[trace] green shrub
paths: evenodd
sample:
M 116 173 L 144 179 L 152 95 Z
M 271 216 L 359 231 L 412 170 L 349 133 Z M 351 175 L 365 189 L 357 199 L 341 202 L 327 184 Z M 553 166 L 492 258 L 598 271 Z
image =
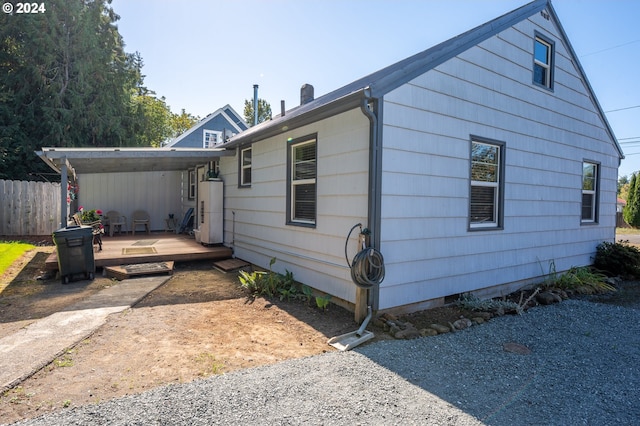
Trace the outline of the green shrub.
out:
M 610 276 L 622 275 L 623 276 L 640 277 L 640 250 L 636 247 L 629 244 L 628 241 L 621 241 L 616 243 L 604 242 L 598 245 L 594 262 L 594 267 Z
M 547 282 L 545 286 L 558 288 L 564 290 L 570 290 L 588 294 L 616 291 L 615 287 L 607 283 L 607 276 L 601 273 L 594 271 L 588 267 L 572 267 L 567 272 L 555 276 L 553 280 Z
M 289 300 L 294 297 L 298 297 L 299 289 L 293 277 L 293 273 L 287 270 L 285 275 L 273 272 L 271 268 L 276 261 L 276 257 L 270 260 L 269 271 L 254 271 L 250 273 L 245 271 L 240 271 L 238 277 L 242 288 L 254 296 L 261 296 L 272 297 L 279 296 L 280 300 Z

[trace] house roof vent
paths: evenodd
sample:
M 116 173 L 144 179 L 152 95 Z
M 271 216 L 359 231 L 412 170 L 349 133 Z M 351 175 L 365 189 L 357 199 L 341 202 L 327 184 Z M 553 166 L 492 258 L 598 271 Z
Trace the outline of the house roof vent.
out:
M 300 90 L 300 105 L 303 105 L 310 102 L 314 100 L 314 89 L 312 85 L 308 84 L 303 84 Z

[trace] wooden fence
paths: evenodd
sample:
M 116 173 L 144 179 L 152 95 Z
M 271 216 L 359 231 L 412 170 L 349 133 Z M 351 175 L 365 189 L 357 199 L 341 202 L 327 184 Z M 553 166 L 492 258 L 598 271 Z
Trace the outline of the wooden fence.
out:
M 60 183 L 0 180 L 0 236 L 43 235 L 51 235 L 59 226 L 61 206 Z

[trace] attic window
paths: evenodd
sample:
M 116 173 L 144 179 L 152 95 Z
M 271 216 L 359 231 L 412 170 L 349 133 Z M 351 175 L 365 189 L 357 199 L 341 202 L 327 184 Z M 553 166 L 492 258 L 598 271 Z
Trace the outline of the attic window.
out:
M 216 145 L 223 142 L 222 137 L 222 132 L 218 131 L 207 130 L 203 130 L 203 148 L 212 148 Z
M 536 35 L 534 43 L 534 54 L 533 77 L 534 83 L 548 89 L 553 89 L 553 62 L 554 46 L 551 41 L 539 35 Z

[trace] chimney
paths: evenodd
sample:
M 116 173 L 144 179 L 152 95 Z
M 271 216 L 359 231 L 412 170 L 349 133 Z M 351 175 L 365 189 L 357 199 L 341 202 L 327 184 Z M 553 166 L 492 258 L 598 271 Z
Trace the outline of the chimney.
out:
M 281 116 L 285 116 L 285 100 L 281 100 Z
M 253 106 L 254 112 L 254 121 L 253 125 L 257 125 L 258 123 L 258 84 L 254 84 L 253 86 L 254 92 Z
M 300 105 L 303 105 L 310 102 L 314 100 L 314 89 L 312 85 L 308 84 L 303 84 L 300 91 Z

